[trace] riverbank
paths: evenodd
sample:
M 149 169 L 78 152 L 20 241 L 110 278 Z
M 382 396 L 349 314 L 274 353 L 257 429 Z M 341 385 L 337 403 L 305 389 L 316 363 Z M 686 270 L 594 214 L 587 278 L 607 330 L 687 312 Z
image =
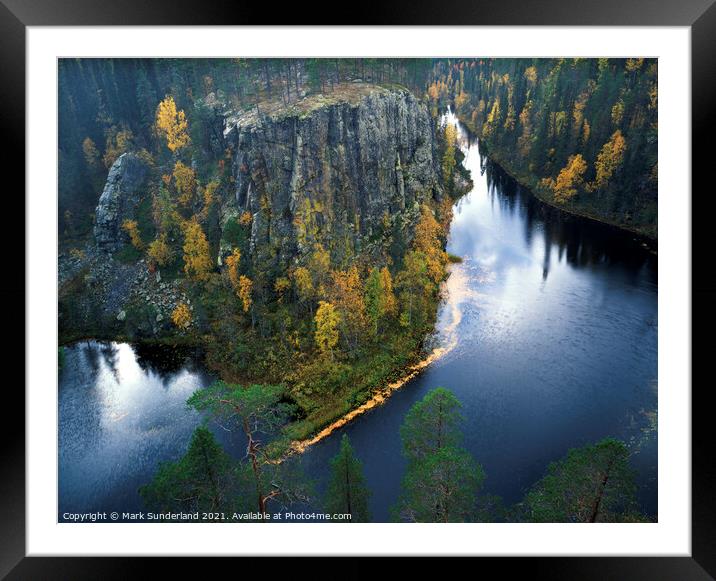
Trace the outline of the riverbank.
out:
M 568 214 L 600 223 L 637 236 L 641 245 L 655 255 L 658 251 L 658 235 L 648 229 L 636 227 L 606 219 L 606 218 L 572 206 L 556 204 L 545 192 L 541 191 L 536 177 L 519 173 L 496 151 L 483 139 L 479 137 L 479 133 L 470 120 L 463 115 L 456 113 L 456 117 L 471 133 L 479 138 L 481 143 L 481 148 L 485 154 L 489 154 L 490 160 L 520 185 L 529 189 L 530 193 L 538 200 L 551 208 Z

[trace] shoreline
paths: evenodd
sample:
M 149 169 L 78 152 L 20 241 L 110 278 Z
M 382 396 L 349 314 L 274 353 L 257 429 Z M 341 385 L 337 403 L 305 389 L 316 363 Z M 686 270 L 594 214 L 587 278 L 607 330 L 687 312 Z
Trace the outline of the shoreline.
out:
M 328 437 L 333 433 L 349 423 L 355 418 L 374 408 L 378 407 L 387 401 L 391 395 L 417 376 L 431 364 L 444 356 L 451 350 L 452 346 L 435 348 L 428 356 L 406 368 L 406 373 L 396 380 L 379 389 L 364 403 L 352 409 L 320 430 L 312 437 L 302 440 L 294 440 L 290 443 L 288 456 L 296 454 L 302 454 L 310 447 Z
M 486 146 L 485 154 L 519 185 L 525 188 L 540 202 L 551 208 L 582 219 L 590 220 L 625 233 L 636 236 L 641 246 L 654 255 L 658 255 L 658 237 L 633 227 L 627 225 L 609 221 L 603 217 L 596 216 L 587 212 L 564 206 L 558 205 L 552 201 L 547 199 L 536 189 L 530 184 L 528 179 L 517 175 L 511 168 L 507 167 L 486 141 L 481 138 L 469 122 L 462 116 L 455 113 L 459 121 L 475 136 Z

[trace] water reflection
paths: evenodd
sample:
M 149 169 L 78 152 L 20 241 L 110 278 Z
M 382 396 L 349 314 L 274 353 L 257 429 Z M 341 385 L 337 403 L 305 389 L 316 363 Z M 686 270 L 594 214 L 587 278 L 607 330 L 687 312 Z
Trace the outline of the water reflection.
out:
M 143 348 L 124 344 L 87 341 L 66 348 L 65 363 L 60 375 L 59 396 L 59 511 L 125 510 L 142 509 L 137 487 L 150 480 L 160 460 L 174 459 L 182 454 L 192 432 L 201 419 L 198 414 L 185 406 L 186 399 L 198 388 L 207 385 L 212 378 L 185 360 L 185 354 L 164 349 L 161 354 L 154 348 Z

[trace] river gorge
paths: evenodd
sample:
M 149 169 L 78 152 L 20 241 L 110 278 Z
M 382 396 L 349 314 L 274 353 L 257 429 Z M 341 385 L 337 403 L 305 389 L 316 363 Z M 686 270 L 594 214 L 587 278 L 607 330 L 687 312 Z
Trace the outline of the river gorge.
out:
M 633 235 L 604 224 L 571 216 L 540 202 L 480 152 L 480 146 L 450 112 L 443 119 L 458 126 L 458 140 L 475 187 L 455 203 L 447 250 L 463 260 L 450 266 L 434 335 L 427 344 L 440 353 L 421 373 L 397 389 L 385 400 L 297 455 L 320 492 L 327 482 L 330 458 L 337 452 L 341 433 L 348 433 L 357 455 L 362 461 L 371 495 L 370 506 L 374 521 L 387 522 L 405 469 L 398 429 L 409 408 L 438 385 L 452 390 L 463 404 L 465 445 L 487 472 L 484 490 L 514 504 L 543 475 L 549 463 L 562 457 L 570 449 L 610 436 L 626 441 L 637 476 L 639 509 L 654 519 L 657 515 L 657 258 Z M 151 479 L 160 461 L 178 458 L 185 450 L 193 430 L 203 419 L 184 404 L 193 391 L 208 384 L 214 379 L 191 359 L 166 363 L 130 344 L 86 341 L 67 346 L 59 383 L 59 513 L 143 509 L 137 488 Z M 245 442 L 243 436 L 211 423 L 212 430 L 223 447 L 238 459 L 244 456 Z

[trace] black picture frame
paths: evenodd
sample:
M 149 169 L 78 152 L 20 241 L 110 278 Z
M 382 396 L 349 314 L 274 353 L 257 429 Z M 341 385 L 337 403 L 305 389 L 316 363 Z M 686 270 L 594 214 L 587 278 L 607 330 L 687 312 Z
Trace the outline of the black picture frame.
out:
M 705 230 L 713 195 L 707 185 L 716 88 L 716 3 L 712 0 L 587 0 L 564 2 L 554 0 L 523 2 L 516 0 L 468 1 L 404 0 L 352 7 L 351 22 L 372 25 L 593 25 L 684 26 L 691 28 L 692 86 L 692 191 L 700 191 L 700 196 L 692 196 L 692 235 L 693 261 L 711 248 Z M 339 24 L 335 3 L 296 4 L 271 11 L 262 3 L 239 3 L 226 0 L 196 2 L 192 0 L 113 0 L 107 3 L 90 0 L 1 0 L 0 9 L 0 124 L 5 148 L 0 160 L 2 176 L 18 178 L 14 192 L 24 191 L 25 131 L 25 40 L 26 26 L 140 25 L 205 25 L 268 24 L 267 17 L 293 24 L 314 24 L 318 14 L 335 20 L 330 24 Z M 707 401 L 714 380 L 698 382 L 694 373 L 693 386 L 668 386 L 677 389 L 692 389 L 692 557 L 488 558 L 482 562 L 500 569 L 501 576 L 526 575 L 556 579 L 708 579 L 716 577 L 716 505 L 712 496 L 716 486 L 716 475 Z M 175 566 L 184 574 L 207 574 L 206 565 L 197 559 L 73 558 L 25 558 L 25 450 L 24 395 L 16 381 L 5 382 L 3 407 L 17 422 L 0 421 L 3 469 L 0 473 L 0 577 L 11 579 L 121 579 L 146 577 L 153 568 L 167 577 Z M 699 316 L 693 319 L 693 331 L 710 330 L 715 319 L 716 275 L 706 255 L 706 268 L 692 271 L 692 308 Z M 364 577 L 377 567 L 368 560 L 352 558 L 350 568 L 340 563 L 341 576 Z M 25 300 L 24 276 L 3 294 L 7 305 L 24 304 L 26 310 L 33 307 Z M 706 367 L 695 356 L 711 351 L 708 338 L 698 342 L 696 332 L 692 336 L 692 370 Z M 312 564 L 297 564 L 294 558 L 271 562 L 270 576 L 277 574 L 276 566 L 311 570 Z M 24 204 L 15 192 L 16 215 L 25 215 Z M 16 339 L 17 348 L 24 348 L 26 342 Z M 328 573 L 334 566 L 320 567 Z M 255 565 L 265 569 L 265 560 Z M 18 271 L 24 272 L 24 260 Z M 19 309 L 11 308 L 19 316 Z

